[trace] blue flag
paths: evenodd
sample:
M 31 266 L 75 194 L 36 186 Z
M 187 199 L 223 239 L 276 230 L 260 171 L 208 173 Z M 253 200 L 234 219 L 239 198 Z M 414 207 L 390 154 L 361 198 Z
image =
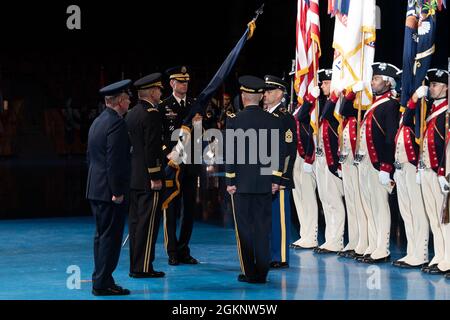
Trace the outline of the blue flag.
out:
M 415 82 L 414 78 L 413 69 L 416 55 L 417 51 L 417 43 L 418 37 L 417 33 L 418 25 L 418 12 L 417 1 L 408 1 L 406 18 L 405 25 L 403 60 L 402 77 L 401 82 L 402 86 L 401 95 L 401 105 L 405 106 L 415 90 L 414 83 Z
M 417 50 L 415 60 L 413 67 L 414 81 L 414 90 L 420 86 L 425 78 L 427 72 L 430 67 L 432 56 L 435 50 L 434 43 L 435 39 L 436 19 L 437 1 L 435 0 L 421 0 L 421 15 L 418 27 L 418 37 Z M 415 117 L 416 121 L 415 130 L 416 138 L 420 137 L 420 129 L 421 123 L 420 112 L 421 108 L 417 107 L 416 110 Z
M 189 125 L 196 113 L 203 114 L 207 105 L 209 101 L 228 75 L 229 75 L 240 53 L 246 42 L 252 35 L 255 28 L 255 23 L 252 21 L 236 45 L 229 54 L 207 86 L 203 90 L 198 97 L 196 101 L 192 107 L 189 113 L 183 121 L 184 125 Z

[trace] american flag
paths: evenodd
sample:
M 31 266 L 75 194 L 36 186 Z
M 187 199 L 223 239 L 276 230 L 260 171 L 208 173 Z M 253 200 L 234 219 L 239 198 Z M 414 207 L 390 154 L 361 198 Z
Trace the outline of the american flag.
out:
M 296 69 L 294 86 L 298 99 L 299 105 L 303 104 L 303 99 L 308 92 L 308 87 L 313 80 L 315 74 L 319 68 L 319 58 L 321 53 L 320 44 L 320 31 L 319 8 L 319 0 L 298 0 L 296 31 Z M 316 56 L 315 58 L 316 64 L 314 69 L 313 56 L 313 42 L 315 42 Z

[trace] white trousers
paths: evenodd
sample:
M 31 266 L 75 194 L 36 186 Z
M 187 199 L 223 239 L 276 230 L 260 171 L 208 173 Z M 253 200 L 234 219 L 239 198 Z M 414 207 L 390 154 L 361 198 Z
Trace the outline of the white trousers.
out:
M 318 245 L 317 236 L 318 238 L 318 207 L 315 190 L 316 190 L 316 179 L 314 169 L 312 173 L 305 173 L 303 170 L 304 159 L 297 154 L 296 159 L 294 163 L 293 174 L 295 189 L 292 190 L 293 195 L 300 226 L 300 239 L 294 242 L 294 244 L 307 248 L 312 248 Z M 313 163 L 313 169 L 315 166 Z
M 444 226 L 441 222 L 441 213 L 444 197 L 441 191 L 437 174 L 431 169 L 426 169 L 419 171 L 421 176 L 421 186 L 422 196 L 424 201 L 426 213 L 428 217 L 433 237 L 434 247 L 434 256 L 429 265 L 437 264 L 440 269 L 444 271 L 450 269 L 450 267 L 446 269 L 444 268 L 448 266 L 448 262 L 444 261 L 445 252 L 444 229 L 446 230 L 448 226 Z
M 368 210 L 366 211 L 368 224 L 368 235 L 369 245 L 364 254 L 370 254 L 372 259 L 380 259 L 386 257 L 390 254 L 389 248 L 391 217 L 388 199 L 389 194 L 387 190 L 379 181 L 379 171 L 375 169 L 370 161 L 369 155 L 366 154 L 362 161 L 360 162 L 358 170 L 359 176 L 359 183 L 361 195 L 361 198 Z
M 344 251 L 351 250 L 355 250 L 356 253 L 360 255 L 364 254 L 368 247 L 368 227 L 366 210 L 363 205 L 360 192 L 358 174 L 358 167 L 353 165 L 353 154 L 349 153 L 345 162 L 341 164 L 342 170 L 343 186 L 346 203 L 347 213 L 348 237 L 349 242 L 344 249 Z
M 318 191 L 320 199 L 321 200 L 325 219 L 325 243 L 319 247 L 325 249 L 332 251 L 341 251 L 343 248 L 343 242 L 345 223 L 345 209 L 343 199 L 343 187 L 342 180 L 331 173 L 328 167 L 325 156 L 316 158 L 316 174 Z
M 394 179 L 397 186 L 397 191 L 399 208 L 401 216 L 404 222 L 407 241 L 407 255 L 399 260 L 415 266 L 429 262 L 428 255 L 429 227 L 428 219 L 426 215 L 420 187 L 416 182 L 416 167 L 409 162 L 404 164 L 401 170 L 396 170 L 394 174 Z

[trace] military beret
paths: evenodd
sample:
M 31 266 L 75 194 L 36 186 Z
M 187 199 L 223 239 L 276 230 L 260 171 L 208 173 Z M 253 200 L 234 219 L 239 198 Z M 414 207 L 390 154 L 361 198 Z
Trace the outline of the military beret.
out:
M 264 78 L 265 82 L 265 89 L 268 90 L 281 89 L 279 90 L 286 91 L 287 89 L 287 84 L 285 81 L 278 77 L 270 75 L 266 75 Z
M 131 83 L 131 79 L 126 79 L 121 81 L 113 83 L 100 89 L 99 92 L 102 96 L 115 96 L 120 94 L 124 92 L 128 93 L 128 89 Z
M 264 80 L 254 76 L 246 75 L 247 76 L 242 76 L 238 79 L 240 86 L 241 84 L 240 90 L 244 92 L 251 93 L 262 93 L 264 92 L 265 84 Z
M 176 66 L 178 67 L 173 67 L 166 70 L 166 74 L 168 75 L 170 80 L 174 79 L 178 81 L 185 82 L 189 81 L 190 79 L 190 77 L 188 73 L 187 72 L 187 67 L 185 66 Z
M 449 75 L 448 71 L 434 68 L 435 69 L 429 69 L 427 72 L 427 77 L 430 83 L 433 82 L 443 83 L 448 85 L 448 79 Z
M 400 77 L 400 69 L 393 65 L 388 63 L 383 63 L 377 62 L 372 64 L 373 75 L 377 75 L 386 76 L 390 77 L 394 79 L 399 79 Z
M 329 80 L 331 81 L 332 77 L 332 69 L 322 69 L 318 71 L 319 82 L 320 82 L 324 81 Z
M 135 81 L 134 84 L 137 90 L 141 90 L 156 87 L 164 88 L 162 84 L 162 74 L 160 73 L 153 73 L 146 76 Z

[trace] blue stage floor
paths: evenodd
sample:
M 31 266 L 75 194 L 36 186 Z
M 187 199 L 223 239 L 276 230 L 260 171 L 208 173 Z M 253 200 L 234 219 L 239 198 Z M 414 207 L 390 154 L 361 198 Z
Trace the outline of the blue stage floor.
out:
M 269 272 L 269 283 L 262 285 L 257 285 L 238 282 L 236 278 L 240 271 L 233 229 L 202 223 L 195 223 L 191 246 L 192 255 L 200 260 L 201 264 L 196 266 L 187 265 L 169 266 L 163 246 L 163 232 L 159 233 L 154 269 L 166 272 L 166 277 L 161 279 L 133 279 L 128 277 L 129 260 L 127 247 L 122 250 L 120 263 L 114 275 L 117 283 L 131 290 L 132 294 L 125 299 L 149 299 L 153 300 L 170 299 L 208 300 L 273 299 L 303 300 L 344 299 L 372 300 L 377 299 L 407 299 L 446 300 L 450 299 L 450 281 L 441 276 L 425 275 L 417 270 L 406 270 L 395 268 L 388 264 L 373 266 L 359 263 L 332 255 L 318 255 L 310 251 L 295 251 L 291 249 L 291 268 Z M 92 217 L 75 218 L 26 220 L 0 220 L 0 299 L 65 299 L 124 299 L 124 298 L 99 298 L 92 296 L 90 279 L 93 266 L 92 247 L 94 228 Z M 68 266 L 79 266 L 81 273 L 81 289 L 67 289 L 67 280 L 70 275 L 66 273 Z M 400 257 L 402 253 L 399 249 L 394 247 L 391 252 L 394 258 Z

